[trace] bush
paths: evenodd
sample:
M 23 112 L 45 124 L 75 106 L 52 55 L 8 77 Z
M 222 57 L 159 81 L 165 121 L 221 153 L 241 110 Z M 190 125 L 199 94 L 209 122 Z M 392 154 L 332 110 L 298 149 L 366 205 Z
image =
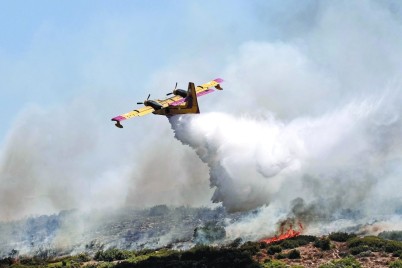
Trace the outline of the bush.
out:
M 117 260 L 124 260 L 128 258 L 132 255 L 129 251 L 116 249 L 109 249 L 105 251 L 102 250 L 97 252 L 95 255 L 94 259 L 98 261 L 107 261 L 109 262 Z
M 360 246 L 367 246 L 367 249 L 369 249 L 372 251 L 381 251 L 385 245 L 385 240 L 382 239 L 377 237 L 371 236 L 366 236 L 368 237 L 360 238 L 356 238 L 350 239 L 347 243 L 349 248 L 352 248 Z
M 82 253 L 78 254 L 75 258 L 78 262 L 87 262 L 91 260 L 90 255 L 89 257 L 88 253 Z
M 397 257 L 402 258 L 402 250 L 398 250 L 398 251 L 393 252 L 392 256 L 395 257 Z
M 361 264 L 355 259 L 351 257 L 347 257 L 347 258 L 336 260 L 330 262 L 319 266 L 319 268 L 361 268 Z
M 273 260 L 267 259 L 265 263 L 263 264 L 262 265 L 263 268 L 286 268 L 287 266 L 284 262 L 276 260 Z
M 378 234 L 378 237 L 385 239 L 398 241 L 402 241 L 402 231 L 385 231 Z
M 350 239 L 347 243 L 351 253 L 355 255 L 365 251 L 369 250 L 377 252 L 381 251 L 385 251 L 389 253 L 394 253 L 402 250 L 402 242 L 385 240 L 381 238 L 372 236 L 367 236 L 369 237 L 360 238 L 356 238 Z
M 324 238 L 320 239 L 314 242 L 314 246 L 321 249 L 322 250 L 329 250 L 331 247 L 330 240 L 327 238 Z
M 260 243 L 256 242 L 253 242 L 249 241 L 245 243 L 239 248 L 242 250 L 242 251 L 250 255 L 254 255 L 258 252 L 260 251 Z
M 197 246 L 189 250 L 182 252 L 164 251 L 162 250 L 157 253 L 164 253 L 160 255 L 153 255 L 154 253 L 141 257 L 147 257 L 140 259 L 135 259 L 139 256 L 115 264 L 114 268 L 154 268 L 167 267 L 171 268 L 190 267 L 226 267 L 241 268 L 245 267 L 250 268 L 257 268 L 261 266 L 252 258 L 252 256 L 247 254 L 240 249 L 224 248 L 217 248 L 205 246 Z
M 396 260 L 398 261 L 391 262 L 389 266 L 391 268 L 402 268 L 402 261 L 400 260 Z
M 8 258 L 4 258 L 0 260 L 0 267 L 6 267 L 10 266 L 13 262 L 12 260 L 14 260 L 10 257 L 6 257 Z
M 229 247 L 234 248 L 238 248 L 241 244 L 243 242 L 242 238 L 238 237 L 240 238 L 235 238 L 237 239 L 233 240 L 233 242 L 228 245 Z
M 393 253 L 395 252 L 402 251 L 402 243 L 398 241 L 387 241 L 384 247 L 385 251 L 389 253 Z
M 349 250 L 350 254 L 355 255 L 357 255 L 363 252 L 365 252 L 370 251 L 370 247 L 366 245 L 360 245 L 356 247 L 354 247 Z
M 286 254 L 282 253 L 278 253 L 276 256 L 277 259 L 285 259 L 289 256 Z
M 330 233 L 328 237 L 330 240 L 338 242 L 345 242 L 350 239 L 356 237 L 356 234 L 352 233 L 351 234 L 344 232 L 332 232 L 334 233 Z
M 300 251 L 296 250 L 291 250 L 288 254 L 288 258 L 291 259 L 299 259 L 301 258 Z
M 282 251 L 282 247 L 278 245 L 274 245 L 270 246 L 267 250 L 267 253 L 270 255 L 274 255 L 276 253 L 280 253 Z

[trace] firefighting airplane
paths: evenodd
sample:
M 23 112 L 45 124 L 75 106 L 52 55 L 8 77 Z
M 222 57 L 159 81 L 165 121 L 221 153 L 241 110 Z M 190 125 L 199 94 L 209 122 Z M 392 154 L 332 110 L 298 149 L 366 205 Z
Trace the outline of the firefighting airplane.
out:
M 224 81 L 220 77 L 202 85 L 195 87 L 194 83 L 189 82 L 188 89 L 187 91 L 182 89 L 177 89 L 177 82 L 173 91 L 166 96 L 173 95 L 175 96 L 162 100 L 159 99 L 155 100 L 150 100 L 150 93 L 144 102 L 139 102 L 136 104 L 143 104 L 145 107 L 131 111 L 113 118 L 111 120 L 116 122 L 115 125 L 119 128 L 123 128 L 120 122 L 127 119 L 146 115 L 151 113 L 161 115 L 170 116 L 178 114 L 200 113 L 197 97 L 206 95 L 215 91 L 211 88 L 214 87 L 219 90 L 224 89 L 219 85 Z

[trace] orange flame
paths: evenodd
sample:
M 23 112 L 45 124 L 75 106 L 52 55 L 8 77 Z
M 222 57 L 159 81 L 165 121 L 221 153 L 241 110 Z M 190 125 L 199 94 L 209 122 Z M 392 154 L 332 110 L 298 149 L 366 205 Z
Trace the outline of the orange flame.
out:
M 281 223 L 280 228 L 280 235 L 275 236 L 273 237 L 261 239 L 260 242 L 264 242 L 268 244 L 271 243 L 279 241 L 298 236 L 302 233 L 303 230 L 303 226 L 301 222 L 298 222 L 299 228 L 299 230 L 297 230 L 293 229 L 293 223 L 289 223 L 287 222 L 289 221 L 285 221 Z M 285 231 L 285 226 L 288 224 L 289 228 Z

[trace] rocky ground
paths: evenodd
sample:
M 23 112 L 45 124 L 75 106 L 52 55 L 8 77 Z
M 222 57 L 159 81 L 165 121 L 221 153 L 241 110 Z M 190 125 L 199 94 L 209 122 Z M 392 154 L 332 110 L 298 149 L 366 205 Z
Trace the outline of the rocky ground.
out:
M 300 251 L 301 259 L 286 259 L 280 260 L 291 266 L 295 266 L 299 265 L 305 267 L 317 268 L 324 264 L 328 263 L 334 260 L 338 260 L 344 258 L 349 255 L 349 250 L 346 242 L 331 242 L 332 249 L 324 251 L 316 247 L 311 243 L 307 245 L 301 246 L 296 249 Z M 399 259 L 398 257 L 394 257 L 392 253 L 380 252 L 371 252 L 355 256 L 354 257 L 361 265 L 361 267 L 368 268 L 382 268 L 389 267 L 390 263 Z M 264 263 L 265 259 L 260 259 L 259 262 Z M 287 250 L 283 253 L 287 253 L 291 250 Z M 270 258 L 268 255 L 266 258 Z

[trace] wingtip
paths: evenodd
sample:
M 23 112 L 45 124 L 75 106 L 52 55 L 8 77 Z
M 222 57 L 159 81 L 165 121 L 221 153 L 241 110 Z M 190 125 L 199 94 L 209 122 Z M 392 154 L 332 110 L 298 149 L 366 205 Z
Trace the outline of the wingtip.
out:
M 119 128 L 123 128 L 123 125 L 121 125 L 120 120 L 119 120 L 115 118 L 117 117 L 113 118 L 110 120 L 115 122 L 115 126 Z

